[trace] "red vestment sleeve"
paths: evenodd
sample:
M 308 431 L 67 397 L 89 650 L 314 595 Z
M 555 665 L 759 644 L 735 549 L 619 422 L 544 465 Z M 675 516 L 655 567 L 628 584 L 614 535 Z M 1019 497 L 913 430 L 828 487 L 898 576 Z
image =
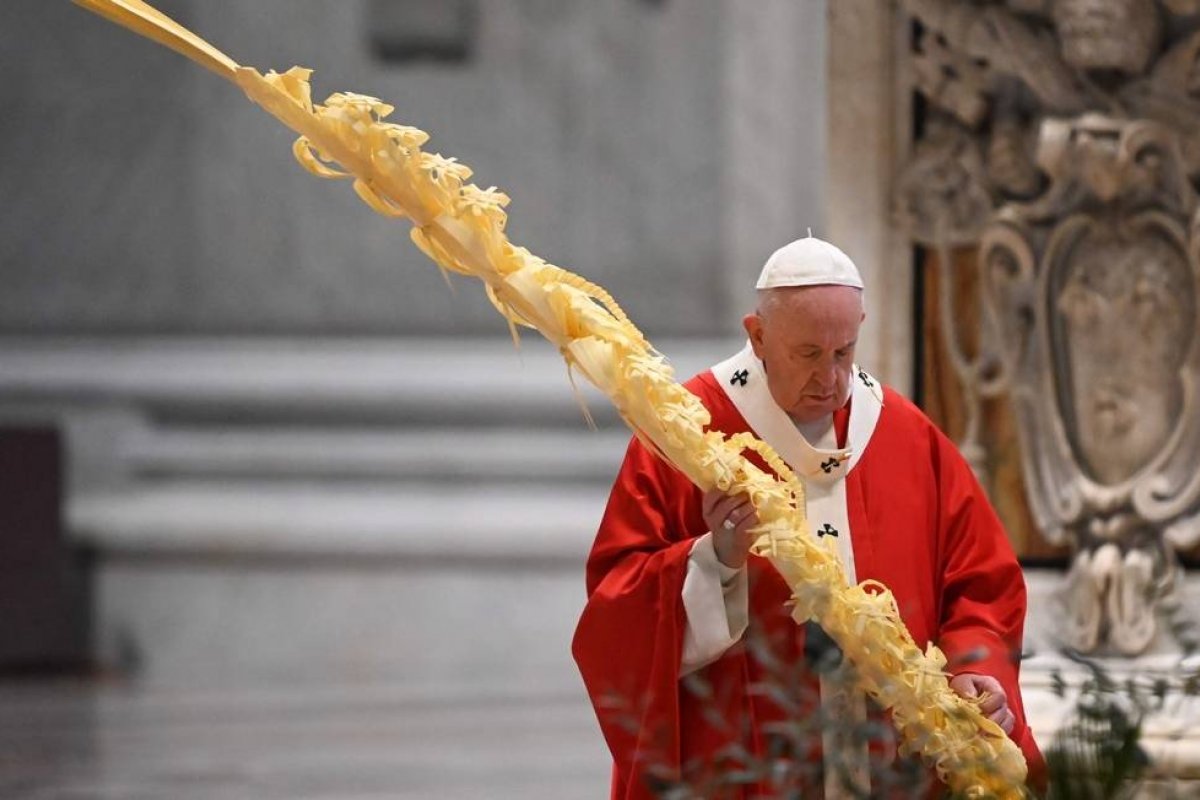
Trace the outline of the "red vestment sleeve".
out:
M 664 463 L 635 439 L 630 445 L 607 505 L 587 566 L 588 599 L 573 640 L 572 651 L 598 715 L 601 727 L 614 759 L 613 797 L 623 800 L 653 797 L 642 775 L 660 773 L 668 780 L 677 777 L 680 759 L 679 724 L 679 675 L 686 618 L 681 595 L 693 538 L 706 530 L 699 510 L 699 493 L 683 475 Z
M 1045 788 L 1045 763 L 1027 724 L 1019 687 L 1020 652 L 1027 601 L 1023 573 L 1002 526 L 986 496 L 956 447 L 942 433 L 935 431 L 931 447 L 938 480 L 938 528 L 942 565 L 941 609 L 937 644 L 947 656 L 949 671 L 955 674 L 970 672 L 989 675 L 997 679 L 1003 687 L 1017 722 L 1010 736 L 1022 750 L 1028 765 L 1031 786 Z

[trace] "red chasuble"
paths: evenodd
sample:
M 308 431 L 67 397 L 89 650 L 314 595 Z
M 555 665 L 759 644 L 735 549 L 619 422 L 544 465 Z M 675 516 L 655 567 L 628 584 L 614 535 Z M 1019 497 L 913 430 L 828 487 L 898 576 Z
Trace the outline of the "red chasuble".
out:
M 694 538 L 705 534 L 700 489 L 634 439 L 629 446 L 587 564 L 587 601 L 572 647 L 614 760 L 612 798 L 649 798 L 682 780 L 704 797 L 778 797 L 781 787 L 762 776 L 762 759 L 779 758 L 796 739 L 778 735 L 798 719 L 815 714 L 819 706 L 811 674 L 803 669 L 806 631 L 787 614 L 788 587 L 766 560 L 751 555 L 748 565 L 750 625 L 745 635 L 716 661 L 684 680 L 679 677 L 686 617 L 681 594 Z M 871 435 L 845 475 L 845 500 L 857 581 L 876 579 L 892 589 L 904 621 L 918 645 L 933 641 L 948 655 L 950 671 L 988 674 L 1001 681 L 1017 721 L 1012 736 L 1026 755 L 1033 781 L 1045 771 L 1042 759 L 1026 722 L 1018 685 L 1018 661 L 1027 599 L 1022 573 L 996 515 L 959 452 L 914 405 L 892 390 L 874 387 L 883 404 Z M 752 429 L 714 374 L 717 366 L 685 384 L 711 412 L 712 428 L 731 434 Z M 792 764 L 820 765 L 818 732 L 815 750 L 786 753 Z M 849 413 L 845 408 L 834 415 L 840 443 L 845 441 Z M 820 796 L 821 777 L 792 784 L 818 788 L 808 796 Z M 875 386 L 863 372 L 860 381 Z

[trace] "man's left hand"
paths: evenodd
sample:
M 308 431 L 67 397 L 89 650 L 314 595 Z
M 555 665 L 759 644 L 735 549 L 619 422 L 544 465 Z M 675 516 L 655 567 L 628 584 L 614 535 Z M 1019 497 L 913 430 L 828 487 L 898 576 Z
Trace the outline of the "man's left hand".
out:
M 987 695 L 979 705 L 981 713 L 1001 727 L 1006 734 L 1011 734 L 1015 726 L 1015 716 L 1009 707 L 1005 691 L 997 679 L 987 675 L 972 673 L 961 673 L 948 682 L 952 689 L 965 698 L 972 699 Z

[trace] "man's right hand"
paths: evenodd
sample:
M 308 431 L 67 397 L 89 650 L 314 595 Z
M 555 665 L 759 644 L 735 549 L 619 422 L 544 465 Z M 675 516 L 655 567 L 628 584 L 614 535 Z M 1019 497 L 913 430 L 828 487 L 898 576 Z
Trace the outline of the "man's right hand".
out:
M 759 523 L 755 509 L 746 495 L 727 495 L 716 489 L 704 493 L 702 500 L 702 515 L 712 534 L 714 549 L 719 560 L 727 567 L 740 569 L 746 562 L 754 537 L 749 531 Z

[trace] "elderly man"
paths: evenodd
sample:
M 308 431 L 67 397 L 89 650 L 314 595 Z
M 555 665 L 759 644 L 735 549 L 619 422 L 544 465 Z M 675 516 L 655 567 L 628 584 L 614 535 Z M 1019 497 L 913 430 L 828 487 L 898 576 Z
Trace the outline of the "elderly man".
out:
M 617 478 L 587 566 L 588 599 L 572 647 L 614 758 L 613 798 L 647 798 L 672 787 L 706 797 L 849 796 L 849 783 L 864 791 L 865 771 L 830 767 L 855 762 L 854 752 L 831 753 L 830 737 L 817 730 L 809 742 L 795 734 L 804 719 L 822 720 L 825 728 L 853 721 L 856 706 L 816 679 L 841 655 L 818 627 L 794 625 L 785 606 L 790 591 L 768 562 L 749 553 L 757 518 L 747 497 L 702 492 L 634 439 Z M 1018 663 L 1026 601 L 1022 574 L 994 511 L 958 451 L 917 408 L 854 365 L 854 351 L 864 314 L 862 282 L 852 261 L 836 247 L 810 236 L 781 248 L 768 259 L 758 283 L 759 307 L 744 318 L 747 348 L 686 383 L 712 413 L 712 427 L 728 434 L 752 431 L 776 450 L 805 484 L 807 516 L 814 535 L 834 537 L 849 581 L 878 580 L 892 589 L 905 623 L 918 644 L 935 643 L 948 655 L 953 687 L 967 697 L 983 697 L 980 708 L 1019 744 L 1036 775 L 1042 760 L 1025 721 L 1018 688 Z M 895 773 L 886 743 L 872 747 L 875 783 Z M 860 768 L 872 755 L 844 737 L 840 749 L 861 751 Z

